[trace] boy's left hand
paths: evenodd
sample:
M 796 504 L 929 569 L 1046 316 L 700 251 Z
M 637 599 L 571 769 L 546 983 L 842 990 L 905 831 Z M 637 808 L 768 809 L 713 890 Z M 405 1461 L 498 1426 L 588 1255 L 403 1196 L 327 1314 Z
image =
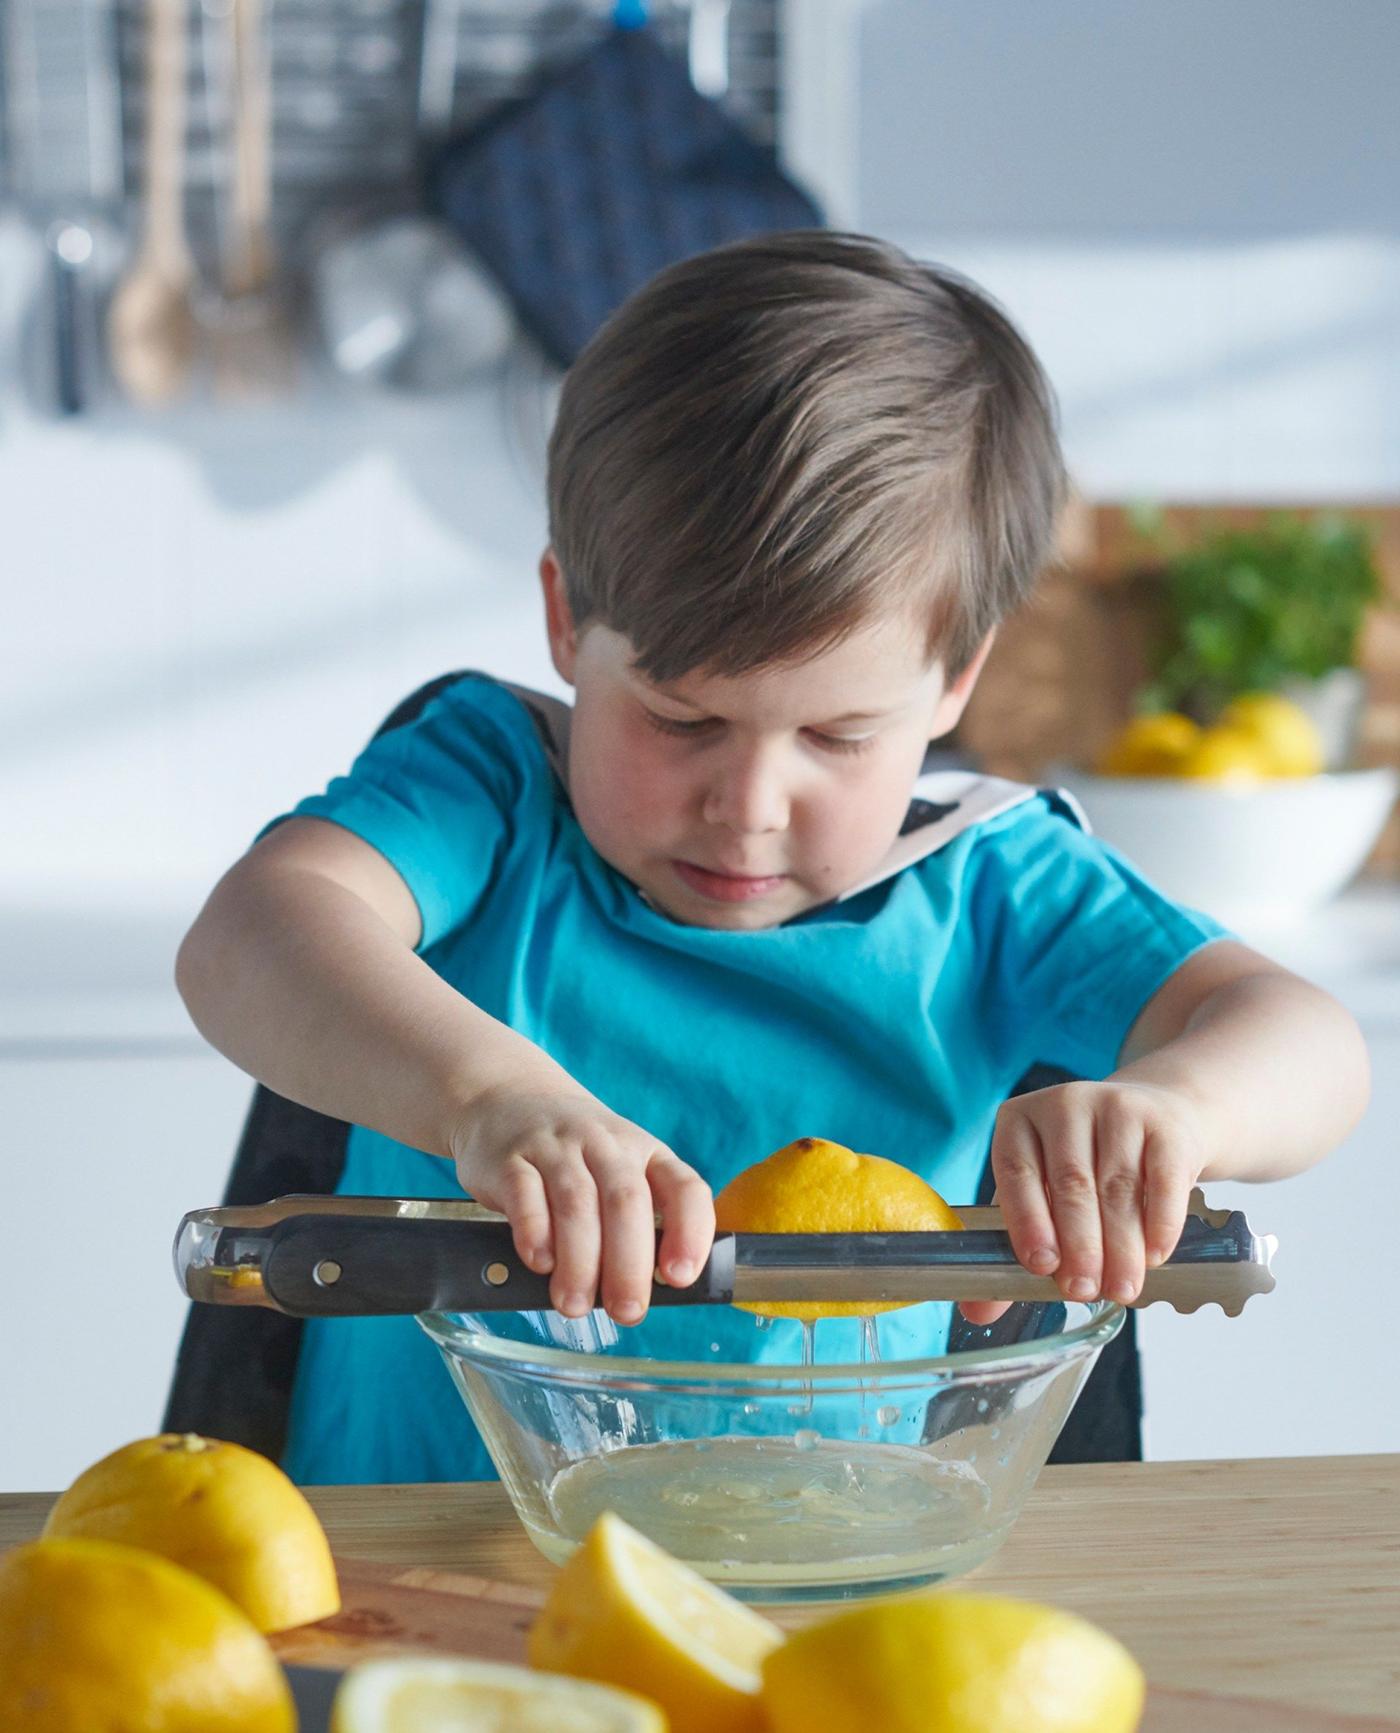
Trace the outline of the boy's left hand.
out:
M 1009 1099 L 998 1112 L 991 1157 L 997 1200 L 1018 1261 L 1034 1274 L 1053 1275 L 1065 1299 L 1084 1300 L 1101 1296 L 1127 1302 L 1139 1294 L 1146 1270 L 1162 1263 L 1173 1251 L 1182 1233 L 1190 1192 L 1208 1161 L 1206 1130 L 1198 1103 L 1185 1094 L 1155 1084 L 1111 1079 L 1058 1085 Z M 988 1325 L 1008 1310 L 1007 1302 L 967 1301 L 959 1309 L 973 1325 Z

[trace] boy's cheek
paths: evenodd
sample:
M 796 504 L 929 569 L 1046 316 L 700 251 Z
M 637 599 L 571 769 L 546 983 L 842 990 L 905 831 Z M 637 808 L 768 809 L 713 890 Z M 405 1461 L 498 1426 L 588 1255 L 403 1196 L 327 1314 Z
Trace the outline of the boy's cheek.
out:
M 572 763 L 575 803 L 586 830 L 610 847 L 662 843 L 684 815 L 686 795 L 685 780 L 657 747 L 656 737 L 646 738 L 636 729 L 616 727 L 605 736 L 579 742 Z

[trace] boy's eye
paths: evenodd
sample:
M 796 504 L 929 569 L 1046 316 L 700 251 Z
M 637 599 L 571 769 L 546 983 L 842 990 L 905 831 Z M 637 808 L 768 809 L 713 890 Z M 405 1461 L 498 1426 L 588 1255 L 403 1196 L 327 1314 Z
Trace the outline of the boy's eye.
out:
M 674 736 L 693 738 L 707 735 L 720 725 L 716 718 L 690 719 L 667 718 L 644 707 L 644 713 L 650 725 L 662 733 Z M 810 740 L 822 750 L 837 753 L 856 753 L 866 750 L 874 744 L 876 736 L 846 737 L 831 735 L 815 729 L 804 730 Z
M 662 733 L 679 736 L 694 736 L 708 731 L 715 725 L 712 719 L 684 720 L 664 717 L 645 708 L 644 713 L 650 724 Z
M 870 748 L 874 743 L 876 736 L 846 737 L 828 735 L 815 730 L 809 730 L 810 737 L 824 750 L 843 753 L 856 753 Z

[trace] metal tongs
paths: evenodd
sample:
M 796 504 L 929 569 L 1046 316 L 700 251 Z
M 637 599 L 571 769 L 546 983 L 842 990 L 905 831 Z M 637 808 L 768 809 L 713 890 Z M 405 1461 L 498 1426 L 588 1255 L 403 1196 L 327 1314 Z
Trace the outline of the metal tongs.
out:
M 466 1200 L 289 1195 L 261 1205 L 206 1208 L 185 1215 L 174 1246 L 175 1271 L 183 1289 L 194 1301 L 266 1307 L 296 1317 L 550 1310 L 549 1277 L 533 1273 L 517 1256 L 505 1218 Z M 964 1230 L 914 1233 L 720 1234 L 696 1282 L 682 1289 L 655 1283 L 653 1305 L 725 1304 L 736 1301 L 903 1302 L 976 1300 L 1055 1301 L 1063 1298 L 1052 1277 L 1029 1274 L 1016 1260 L 997 1206 L 961 1208 Z M 1254 1234 L 1242 1212 L 1208 1209 L 1200 1189 L 1193 1191 L 1183 1233 L 1168 1261 L 1148 1273 L 1135 1307 L 1162 1301 L 1185 1313 L 1215 1301 L 1227 1315 L 1237 1316 L 1250 1295 L 1272 1291 L 1275 1236 Z

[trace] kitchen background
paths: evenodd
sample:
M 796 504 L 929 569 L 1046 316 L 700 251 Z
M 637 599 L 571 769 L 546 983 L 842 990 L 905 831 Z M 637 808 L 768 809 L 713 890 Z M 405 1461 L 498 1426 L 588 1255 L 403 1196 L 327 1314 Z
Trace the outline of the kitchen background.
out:
M 613 6 L 488 0 L 174 0 L 164 77 L 147 77 L 143 0 L 1 0 L 4 114 L 0 233 L 0 1127 L 2 1486 L 51 1489 L 109 1447 L 156 1429 L 182 1318 L 168 1244 L 182 1210 L 218 1200 L 250 1087 L 190 1029 L 169 980 L 175 943 L 210 885 L 266 819 L 333 775 L 396 699 L 435 673 L 466 665 L 559 691 L 543 650 L 533 571 L 544 539 L 543 450 L 559 370 L 458 235 L 415 216 L 420 178 L 502 101 L 598 42 Z M 1060 1 L 1031 7 L 1004 0 L 656 0 L 650 26 L 694 83 L 778 157 L 836 224 L 864 229 L 969 273 L 999 297 L 1037 347 L 1057 387 L 1079 503 L 1037 610 L 1001 644 L 958 745 L 989 766 L 1023 776 L 1088 763 L 1125 716 L 1143 651 L 1128 525 L 1134 505 L 1344 508 L 1375 529 L 1384 583 L 1400 597 L 1400 14 L 1390 0 Z M 1279 1187 L 1213 1189 L 1281 1239 L 1278 1291 L 1236 1318 L 1142 1314 L 1149 1455 L 1180 1458 L 1400 1449 L 1400 1403 L 1382 1300 L 1392 1223 L 1400 1216 L 1400 890 L 1393 827 L 1349 890 L 1307 915 L 1238 909 L 1244 935 L 1338 993 L 1364 1023 L 1375 1060 L 1375 1100 L 1363 1127 L 1322 1167 Z M 180 296 L 154 343 L 108 352 L 99 314 L 143 233 L 156 267 L 180 254 L 169 222 L 141 223 L 155 161 L 182 191 L 202 349 L 187 372 Z M 1349 763 L 1400 762 L 1400 631 L 1377 602 L 1357 650 L 1369 687 Z M 430 282 L 414 347 L 403 348 L 392 295 Z M 1266 846 L 1260 883 L 1311 844 L 1285 824 Z M 573 143 L 607 162 L 609 128 Z

